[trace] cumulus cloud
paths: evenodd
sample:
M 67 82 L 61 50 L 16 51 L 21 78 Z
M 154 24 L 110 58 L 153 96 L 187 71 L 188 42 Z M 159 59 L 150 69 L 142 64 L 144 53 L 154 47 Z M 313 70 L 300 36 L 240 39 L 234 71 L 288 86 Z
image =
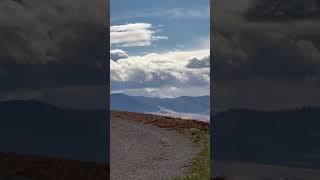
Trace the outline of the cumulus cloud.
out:
M 194 57 L 188 60 L 189 61 L 187 65 L 188 68 L 209 68 L 210 66 L 210 56 L 211 55 L 200 58 Z
M 110 68 L 111 74 L 111 90 L 132 89 L 142 89 L 149 90 L 153 88 L 173 87 L 182 88 L 199 86 L 208 88 L 210 80 L 210 67 L 196 68 L 189 68 L 188 66 L 190 58 L 204 59 L 209 57 L 209 50 L 200 50 L 198 51 L 176 52 L 171 52 L 160 54 L 154 53 L 141 56 L 131 56 L 127 58 L 116 61 L 111 60 Z M 149 91 L 149 93 L 154 93 L 154 91 Z
M 130 24 L 120 25 L 111 26 L 110 29 L 110 42 L 111 46 L 114 45 L 121 47 L 142 46 L 149 46 L 151 45 L 153 41 L 164 40 L 168 39 L 168 37 L 164 36 L 155 36 L 156 31 L 155 33 L 154 27 L 150 24 L 146 23 L 134 23 Z
M 120 59 L 124 59 L 129 57 L 127 53 L 128 52 L 123 51 L 125 50 L 117 49 L 113 49 L 115 50 L 110 50 L 110 59 L 114 61 L 116 61 Z

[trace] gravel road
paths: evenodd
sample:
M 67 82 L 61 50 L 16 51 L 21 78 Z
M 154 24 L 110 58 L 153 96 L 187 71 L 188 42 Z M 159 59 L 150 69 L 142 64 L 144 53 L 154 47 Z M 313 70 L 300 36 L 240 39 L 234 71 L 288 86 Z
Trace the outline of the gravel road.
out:
M 169 179 L 169 180 L 182 175 L 186 172 L 191 162 L 201 150 L 201 144 L 192 142 L 187 136 L 174 130 L 169 130 L 151 125 L 144 124 L 132 121 L 115 118 L 111 118 L 111 138 L 111 173 L 111 180 L 158 180 Z

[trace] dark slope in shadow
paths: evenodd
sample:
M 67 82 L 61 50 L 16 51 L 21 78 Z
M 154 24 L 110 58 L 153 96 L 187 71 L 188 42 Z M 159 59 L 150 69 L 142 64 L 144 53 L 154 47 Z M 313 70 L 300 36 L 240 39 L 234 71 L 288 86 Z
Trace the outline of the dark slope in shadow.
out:
M 320 168 L 320 146 L 319 142 L 320 136 L 320 108 L 301 108 L 303 109 L 276 111 L 234 110 L 230 110 L 216 115 L 213 119 L 214 125 L 212 141 L 213 147 L 214 159 L 223 161 L 227 160 L 232 161 L 250 162 L 272 164 L 309 168 Z
M 73 110 L 63 109 L 47 104 L 35 101 L 9 101 L 9 102 L 0 102 L 0 152 L 15 152 L 21 154 L 32 154 L 71 159 L 86 161 L 105 162 L 109 161 L 109 141 L 108 137 L 109 129 L 109 125 L 106 111 L 102 110 Z

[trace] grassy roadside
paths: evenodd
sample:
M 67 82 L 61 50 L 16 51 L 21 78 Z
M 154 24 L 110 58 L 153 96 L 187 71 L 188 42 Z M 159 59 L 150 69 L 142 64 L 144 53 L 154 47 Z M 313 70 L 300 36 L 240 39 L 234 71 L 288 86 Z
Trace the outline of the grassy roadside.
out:
M 182 177 L 176 178 L 173 180 L 210 180 L 210 135 L 209 131 L 196 129 L 197 128 L 193 128 L 189 130 L 189 132 L 192 136 L 192 138 L 196 141 L 198 141 L 203 144 L 203 148 L 202 150 L 197 156 L 194 160 L 186 175 Z

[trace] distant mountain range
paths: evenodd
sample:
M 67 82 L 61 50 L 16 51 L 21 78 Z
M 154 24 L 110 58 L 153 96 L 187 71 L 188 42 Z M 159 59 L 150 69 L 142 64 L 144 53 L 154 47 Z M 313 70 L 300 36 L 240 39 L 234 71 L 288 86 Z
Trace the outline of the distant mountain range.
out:
M 212 120 L 214 122 L 211 139 L 214 148 L 212 150 L 215 160 L 239 161 L 283 165 L 299 167 L 314 168 L 320 168 L 320 146 L 319 142 L 320 136 L 320 108 L 311 108 L 302 108 L 290 110 L 269 111 L 251 110 L 242 109 L 236 110 L 231 110 L 217 114 Z
M 178 116 L 186 118 L 197 118 L 204 119 L 208 120 L 210 115 L 210 96 L 206 96 L 192 97 L 184 96 L 176 98 L 164 98 L 137 96 L 130 96 L 123 94 L 119 93 L 115 93 L 110 95 L 110 108 L 113 110 L 120 110 L 133 112 L 148 113 L 152 113 L 162 115 L 174 116 L 178 117 Z
M 41 155 L 86 161 L 107 162 L 109 155 L 108 139 L 109 129 L 109 124 L 107 120 L 107 115 L 105 110 L 78 110 L 64 109 L 44 103 L 31 100 L 26 101 L 14 101 L 0 102 L 0 152 L 14 152 L 22 154 L 30 154 Z

